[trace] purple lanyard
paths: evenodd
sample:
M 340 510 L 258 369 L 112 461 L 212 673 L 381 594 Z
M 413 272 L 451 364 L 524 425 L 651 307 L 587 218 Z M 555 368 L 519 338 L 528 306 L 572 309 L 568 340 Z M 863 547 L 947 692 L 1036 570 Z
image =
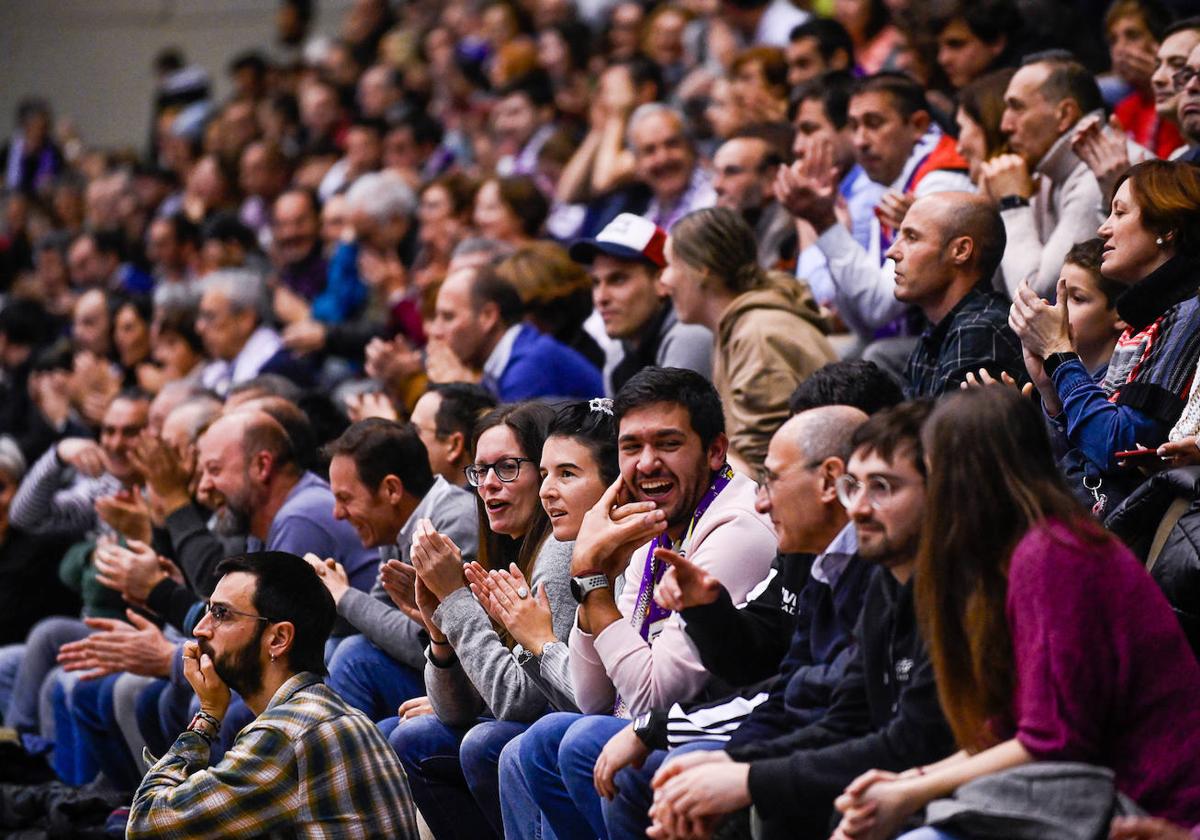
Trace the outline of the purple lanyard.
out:
M 649 546 L 637 598 L 631 620 L 643 639 L 649 642 L 650 629 L 653 625 L 669 616 L 671 611 L 660 606 L 653 598 L 654 589 L 663 578 L 668 564 L 657 561 L 654 553 L 657 548 L 673 548 L 670 537 L 665 532 L 654 539 Z M 726 463 L 714 476 L 713 481 L 693 513 L 687 532 L 678 552 L 685 555 L 688 541 L 696 525 L 712 503 L 733 478 L 734 472 Z

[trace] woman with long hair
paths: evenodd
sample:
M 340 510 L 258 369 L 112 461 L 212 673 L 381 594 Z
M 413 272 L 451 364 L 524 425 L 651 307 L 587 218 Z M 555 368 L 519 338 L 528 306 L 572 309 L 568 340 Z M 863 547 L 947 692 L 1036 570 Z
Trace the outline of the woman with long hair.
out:
M 980 164 L 1007 151 L 1007 141 L 1000 129 L 1004 108 L 1004 94 L 1015 71 L 1011 68 L 1004 68 L 989 73 L 971 82 L 959 92 L 956 121 L 959 132 L 956 150 L 968 162 L 971 179 L 976 185 L 980 185 Z
M 515 638 L 506 630 L 497 631 L 483 606 L 472 595 L 459 551 L 452 540 L 420 522 L 413 539 L 412 560 L 416 573 L 416 601 L 430 640 L 424 678 L 433 715 L 381 724 L 405 766 L 415 801 L 437 837 L 498 838 L 502 833 L 496 764 L 501 748 L 547 710 L 547 694 L 514 658 Z M 479 492 L 479 572 L 502 569 L 526 579 L 526 595 L 540 590 L 551 609 L 551 626 L 556 637 L 566 639 L 575 613 L 569 589 L 572 543 L 554 539 L 550 518 L 538 500 L 541 481 L 538 469 L 554 410 L 545 404 L 529 402 L 497 407 L 478 422 L 474 436 L 475 462 L 466 468 L 467 480 Z
M 769 272 L 759 267 L 755 235 L 739 213 L 728 208 L 712 208 L 693 211 L 672 226 L 665 250 L 667 264 L 660 281 L 671 297 L 680 322 L 705 325 L 715 336 L 712 381 L 722 399 L 730 442 L 729 459 L 733 466 L 754 476 L 761 467 L 771 435 L 788 416 L 787 400 L 796 386 L 815 370 L 837 358 L 825 335 L 825 325 L 808 285 L 793 277 Z
M 1115 307 L 1125 325 L 1102 382 L 1094 382 L 1080 357 L 1069 326 L 1067 280 L 1059 279 L 1055 305 L 1041 299 L 1025 282 L 1017 289 L 1009 323 L 1023 344 L 1026 368 L 1047 413 L 1070 446 L 1064 468 L 1076 497 L 1091 504 L 1098 518 L 1111 511 L 1143 478 L 1137 470 L 1123 466 L 1117 453 L 1163 443 L 1182 412 L 1200 351 L 1200 172 L 1187 164 L 1153 160 L 1134 165 L 1120 178 L 1111 201 L 1111 213 L 1097 232 L 1103 244 L 1100 269 L 1102 276 L 1125 287 Z
M 993 387 L 966 391 L 946 399 L 928 419 L 921 433 L 929 469 L 927 513 L 915 573 L 915 606 L 934 667 L 940 702 L 961 751 L 938 764 L 898 774 L 874 770 L 854 781 L 837 803 L 845 818 L 834 837 L 872 840 L 889 837 L 932 799 L 948 796 L 969 781 L 1035 761 L 1083 762 L 1111 769 L 1116 788 L 1151 814 L 1190 825 L 1200 822 L 1200 725 L 1200 668 L 1164 595 L 1125 546 L 1095 523 L 1074 499 L 1056 470 L 1040 412 L 1014 389 Z

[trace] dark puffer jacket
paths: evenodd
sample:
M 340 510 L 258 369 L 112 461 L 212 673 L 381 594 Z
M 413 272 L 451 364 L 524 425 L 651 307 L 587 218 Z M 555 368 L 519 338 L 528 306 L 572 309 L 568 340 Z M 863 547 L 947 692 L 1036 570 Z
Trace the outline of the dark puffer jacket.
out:
M 1195 653 L 1200 659 L 1200 467 L 1183 467 L 1165 471 L 1152 476 L 1133 492 L 1106 520 L 1105 525 L 1125 541 L 1140 559 L 1147 562 L 1160 524 L 1176 500 L 1186 505 L 1178 519 L 1168 530 L 1150 572 L 1172 605 Z

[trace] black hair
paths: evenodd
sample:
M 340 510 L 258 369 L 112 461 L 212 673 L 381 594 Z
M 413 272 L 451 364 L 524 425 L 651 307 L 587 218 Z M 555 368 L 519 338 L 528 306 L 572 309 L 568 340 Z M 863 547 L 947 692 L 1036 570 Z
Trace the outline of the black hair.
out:
M 124 259 L 125 251 L 125 242 L 122 234 L 119 230 L 99 229 L 80 234 L 80 238 L 88 235 L 92 239 L 96 249 L 100 253 L 116 256 L 118 260 Z
M 269 68 L 267 61 L 261 53 L 251 50 L 236 55 L 228 64 L 228 70 L 231 75 L 244 69 L 251 70 L 260 80 L 265 76 Z
M 414 144 L 421 146 L 438 146 L 443 141 L 444 131 L 440 122 L 432 117 L 424 109 L 413 109 L 405 112 L 404 119 L 391 125 L 389 132 L 401 129 L 405 129 L 411 132 Z
M 337 614 L 332 596 L 308 562 L 291 553 L 279 551 L 259 551 L 234 556 L 221 561 L 216 570 L 219 576 L 237 572 L 253 575 L 256 581 L 252 602 L 255 612 L 273 622 L 289 622 L 295 627 L 292 645 L 286 656 L 289 666 L 296 673 L 308 671 L 325 675 L 324 649 L 334 625 Z
M 32 116 L 39 115 L 48 120 L 51 119 L 51 111 L 49 103 L 44 99 L 36 97 L 28 97 L 23 99 L 18 103 L 17 112 L 17 120 L 18 124 L 23 123 Z
M 862 95 L 868 93 L 884 93 L 890 96 L 898 112 L 907 120 L 919 111 L 932 113 L 923 87 L 911 77 L 904 73 L 893 71 L 882 71 L 858 80 L 853 86 L 850 97 Z
M 544 70 L 534 69 L 523 74 L 501 88 L 497 92 L 497 98 L 503 98 L 520 93 L 525 95 L 536 109 L 554 104 L 554 91 L 553 84 L 549 76 Z
M 642 86 L 648 83 L 655 85 L 655 93 L 654 100 L 661 100 L 665 87 L 665 82 L 662 71 L 658 64 L 645 56 L 638 54 L 622 63 L 628 68 L 635 92 Z
M 619 427 L 622 418 L 631 411 L 652 405 L 667 403 L 679 404 L 687 410 L 692 427 L 706 450 L 725 429 L 724 415 L 720 396 L 709 380 L 692 370 L 651 366 L 643 369 L 628 380 L 615 395 L 613 407 L 615 424 Z
M 4 336 L 8 344 L 36 348 L 47 342 L 53 335 L 53 325 L 49 315 L 41 304 L 35 301 L 17 298 L 11 298 L 0 310 L 0 335 Z
M 201 241 L 235 242 L 248 252 L 257 251 L 258 243 L 257 237 L 253 231 L 240 220 L 236 212 L 230 211 L 217 211 L 204 224 L 201 230 Z
M 893 462 L 898 453 L 903 451 L 912 461 L 917 471 L 924 477 L 926 472 L 921 433 L 922 427 L 936 405 L 933 399 L 917 399 L 884 409 L 873 415 L 857 429 L 851 439 L 851 445 L 854 451 L 864 450 L 878 455 L 887 461 Z
M 204 345 L 195 327 L 197 311 L 197 307 L 193 304 L 185 302 L 170 302 L 159 306 L 155 323 L 159 334 L 172 334 L 178 336 L 196 353 L 202 356 L 205 352 Z
M 388 124 L 383 118 L 358 115 L 353 118 L 350 122 L 349 127 L 364 129 L 372 132 L 381 140 L 387 134 L 390 129 Z
M 477 268 L 470 290 L 471 308 L 478 313 L 487 303 L 494 303 L 498 309 L 501 322 L 507 327 L 521 322 L 524 312 L 524 306 L 517 290 L 513 285 L 503 278 L 490 265 Z
M 569 438 L 587 447 L 599 470 L 600 478 L 605 485 L 611 485 L 620 474 L 616 441 L 617 428 L 610 401 L 585 401 L 568 403 L 559 410 L 549 425 L 546 437 L 559 436 Z
M 434 483 L 426 449 L 413 426 L 379 418 L 367 418 L 351 425 L 340 436 L 325 447 L 326 457 L 330 459 L 340 455 L 352 458 L 361 483 L 373 492 L 377 492 L 385 477 L 392 474 L 399 479 L 405 490 L 418 498 L 423 498 Z
M 200 229 L 183 211 L 179 211 L 163 218 L 171 225 L 177 244 L 190 244 L 198 248 L 200 241 Z
M 829 71 L 800 85 L 795 89 L 792 100 L 796 107 L 801 103 L 808 100 L 820 101 L 831 124 L 839 131 L 847 126 L 849 102 L 855 80 L 846 71 Z
M 957 0 L 945 12 L 934 17 L 929 28 L 933 33 L 938 34 L 953 22 L 960 20 L 965 24 L 972 34 L 985 43 L 994 44 L 1004 37 L 1007 42 L 1006 47 L 1012 47 L 1020 30 L 1021 22 L 1019 12 L 1014 0 Z
M 860 360 L 845 360 L 829 363 L 816 370 L 793 391 L 788 401 L 789 410 L 792 415 L 815 408 L 833 405 L 845 405 L 857 408 L 870 415 L 903 402 L 903 393 L 897 382 L 874 362 Z
M 465 445 L 470 446 L 475 425 L 483 414 L 495 408 L 497 404 L 496 398 L 482 386 L 474 383 L 452 382 L 454 383 L 432 383 L 427 390 L 437 394 L 441 397 L 434 421 L 436 434 L 440 439 L 456 432 L 462 433 Z
M 1188 30 L 1200 30 L 1200 16 L 1191 16 L 1176 21 L 1167 26 L 1163 33 L 1162 38 L 1164 39 L 1178 32 Z
M 153 301 L 149 295 L 129 292 L 119 292 L 110 296 L 110 307 L 115 320 L 115 316 L 126 306 L 132 307 L 138 316 L 148 327 L 152 324 L 154 313 Z M 112 327 L 115 329 L 115 322 Z
M 839 50 L 844 50 L 848 60 L 848 66 L 854 66 L 855 60 L 853 42 L 844 26 L 832 18 L 814 17 L 803 23 L 796 25 L 789 34 L 789 42 L 793 43 L 804 38 L 812 38 L 817 41 L 819 52 L 827 64 Z

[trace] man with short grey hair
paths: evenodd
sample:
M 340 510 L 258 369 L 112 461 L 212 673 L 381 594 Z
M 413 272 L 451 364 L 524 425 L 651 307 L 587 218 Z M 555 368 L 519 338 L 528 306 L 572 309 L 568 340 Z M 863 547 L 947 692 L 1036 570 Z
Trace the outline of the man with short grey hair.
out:
M 225 269 L 211 273 L 203 282 L 199 309 L 196 319 L 196 329 L 211 360 L 201 372 L 201 383 L 223 397 L 230 387 L 266 372 L 280 373 L 301 384 L 306 384 L 311 377 L 284 349 L 279 334 L 261 321 L 266 296 L 262 279 L 254 272 L 236 269 Z

